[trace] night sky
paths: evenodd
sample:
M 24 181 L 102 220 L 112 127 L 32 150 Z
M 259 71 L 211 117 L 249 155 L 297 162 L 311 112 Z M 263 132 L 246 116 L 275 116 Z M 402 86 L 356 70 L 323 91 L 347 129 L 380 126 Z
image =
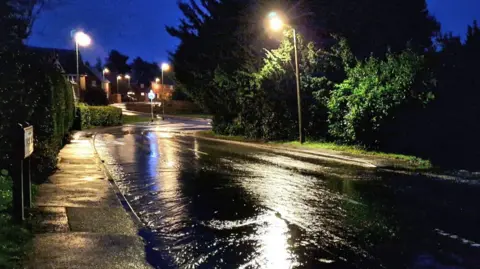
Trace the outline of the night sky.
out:
M 103 61 L 109 50 L 116 49 L 132 58 L 139 56 L 150 61 L 161 62 L 169 60 L 167 51 L 175 51 L 177 40 L 169 36 L 165 29 L 165 25 L 177 25 L 182 15 L 176 4 L 177 0 L 65 0 L 65 4 L 44 12 L 34 26 L 33 33 L 28 42 L 30 45 L 61 48 L 74 48 L 74 44 L 70 36 L 70 32 L 75 29 L 81 29 L 90 34 L 94 42 L 91 46 L 82 50 L 82 55 L 93 64 L 96 57 L 101 57 Z M 471 24 L 474 19 L 480 20 L 480 0 L 427 0 L 430 10 L 442 24 L 442 31 L 462 35 L 466 33 L 467 24 Z

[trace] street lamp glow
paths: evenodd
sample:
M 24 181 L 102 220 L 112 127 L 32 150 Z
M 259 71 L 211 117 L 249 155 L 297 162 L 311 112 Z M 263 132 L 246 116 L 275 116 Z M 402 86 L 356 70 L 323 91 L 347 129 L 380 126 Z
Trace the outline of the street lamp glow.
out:
M 155 81 L 157 84 L 160 82 L 160 78 L 156 78 Z
M 83 32 L 79 31 L 81 32 L 77 32 L 74 37 L 75 38 L 75 42 L 80 46 L 85 47 L 90 45 L 91 43 L 91 39 L 88 35 Z
M 130 79 L 131 78 L 130 75 L 126 74 L 128 75 L 125 75 L 126 80 L 127 79 Z
M 279 31 L 284 28 L 284 23 L 281 18 L 280 18 L 276 12 L 271 12 L 268 17 L 269 17 L 269 22 L 271 30 L 275 31 Z
M 104 74 L 107 74 L 111 71 L 107 68 L 105 68 L 103 71 Z
M 121 80 L 122 78 L 123 77 L 119 75 L 118 77 L 117 75 L 117 80 Z
M 163 63 L 161 66 L 161 70 L 164 71 L 168 71 L 170 69 L 170 65 L 166 63 Z
M 299 141 L 302 145 L 305 140 L 303 129 L 302 116 L 301 93 L 300 77 L 299 64 L 299 58 L 297 44 L 297 35 L 295 27 L 289 25 L 293 33 L 294 54 L 295 56 L 295 75 L 296 79 L 297 97 L 298 118 L 299 136 Z M 280 16 L 275 12 L 270 12 L 267 18 L 269 22 L 271 30 L 275 31 L 279 31 L 284 28 L 284 23 Z

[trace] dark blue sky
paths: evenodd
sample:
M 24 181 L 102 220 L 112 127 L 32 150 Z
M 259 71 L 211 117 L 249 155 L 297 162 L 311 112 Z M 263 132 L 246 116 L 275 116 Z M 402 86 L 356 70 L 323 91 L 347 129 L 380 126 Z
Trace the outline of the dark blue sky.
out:
M 63 48 L 73 48 L 74 44 L 70 36 L 70 32 L 75 29 L 82 29 L 91 35 L 94 42 L 92 46 L 82 50 L 82 55 L 94 64 L 96 57 L 105 58 L 109 50 L 116 49 L 132 58 L 139 56 L 150 61 L 160 62 L 168 60 L 167 51 L 174 51 L 177 44 L 177 40 L 169 36 L 165 29 L 165 25 L 177 25 L 181 14 L 176 4 L 177 0 L 65 0 L 65 4 L 44 12 L 34 26 L 33 33 L 28 42 L 30 45 Z M 475 19 L 480 20 L 480 0 L 427 0 L 431 12 L 442 24 L 443 32 L 451 31 L 459 35 L 464 35 L 467 25 Z

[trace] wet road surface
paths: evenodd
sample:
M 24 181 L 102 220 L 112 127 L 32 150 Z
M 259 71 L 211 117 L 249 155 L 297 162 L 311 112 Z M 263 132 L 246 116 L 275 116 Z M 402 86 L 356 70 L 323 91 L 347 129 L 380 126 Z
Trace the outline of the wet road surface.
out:
M 194 124 L 178 122 L 172 124 L 143 127 L 123 127 L 98 135 L 95 141 L 97 149 L 129 202 L 147 228 L 142 234 L 148 243 L 147 254 L 148 261 L 158 268 L 480 268 L 480 186 L 466 183 L 460 184 L 450 181 L 380 172 L 331 162 L 287 152 L 281 153 L 200 139 L 181 132 L 205 128 Z

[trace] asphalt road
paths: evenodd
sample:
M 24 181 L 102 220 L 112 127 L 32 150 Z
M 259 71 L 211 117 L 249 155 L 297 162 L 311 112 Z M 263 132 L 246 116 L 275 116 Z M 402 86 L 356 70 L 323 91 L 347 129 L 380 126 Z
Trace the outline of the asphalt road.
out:
M 172 120 L 156 126 L 135 126 L 112 129 L 96 137 L 96 147 L 129 202 L 147 228 L 140 232 L 148 242 L 147 249 L 148 261 L 157 268 L 480 268 L 480 186 L 472 184 L 374 171 L 369 169 L 330 162 L 312 157 L 297 155 L 291 152 L 276 152 L 190 137 L 189 132 L 210 127 L 204 122 Z

